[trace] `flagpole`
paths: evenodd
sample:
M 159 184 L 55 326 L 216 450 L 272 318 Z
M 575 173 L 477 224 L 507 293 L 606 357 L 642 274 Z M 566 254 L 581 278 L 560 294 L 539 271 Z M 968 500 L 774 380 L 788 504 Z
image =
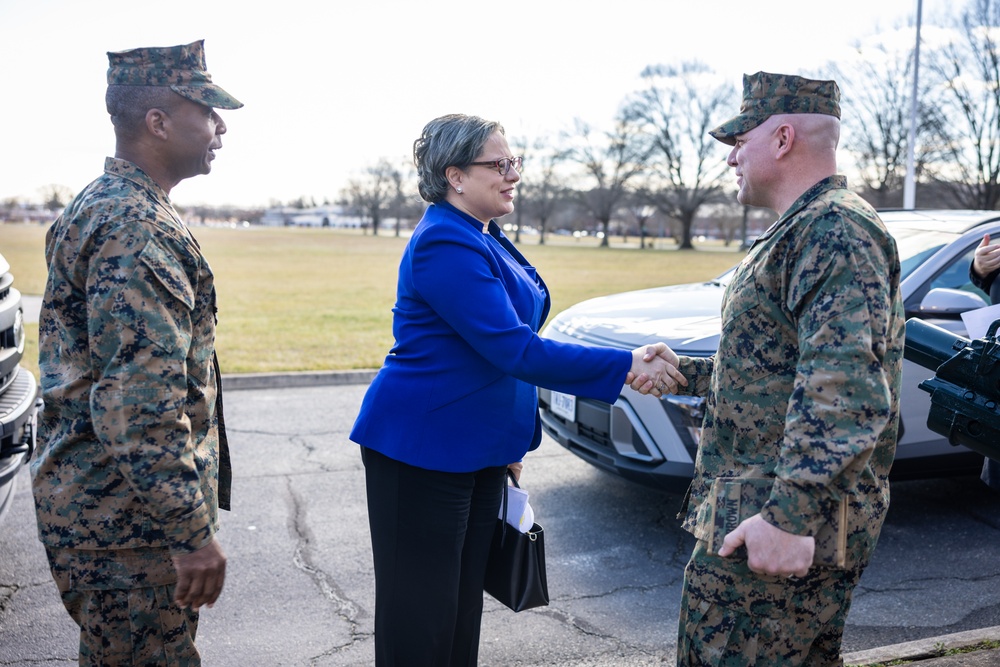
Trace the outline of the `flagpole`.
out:
M 908 209 L 915 209 L 915 148 L 919 103 L 918 95 L 919 85 L 919 62 L 922 9 L 922 0 L 917 0 L 916 29 L 916 35 L 914 51 L 913 76 L 913 84 L 911 100 L 910 122 L 907 147 L 907 161 L 904 184 L 904 201 L 903 208 Z

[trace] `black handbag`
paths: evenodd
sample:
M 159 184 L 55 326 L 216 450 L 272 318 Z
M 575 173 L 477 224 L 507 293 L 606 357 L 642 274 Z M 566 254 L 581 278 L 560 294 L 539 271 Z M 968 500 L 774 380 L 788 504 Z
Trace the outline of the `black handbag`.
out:
M 528 533 L 522 533 L 508 524 L 505 518 L 499 518 L 495 529 L 486 571 L 484 591 L 515 612 L 547 605 L 549 601 L 544 554 L 544 535 L 542 527 L 535 522 Z M 503 517 L 507 516 L 508 485 L 505 481 L 503 500 Z M 520 488 L 512 472 L 508 470 L 508 476 L 514 486 Z

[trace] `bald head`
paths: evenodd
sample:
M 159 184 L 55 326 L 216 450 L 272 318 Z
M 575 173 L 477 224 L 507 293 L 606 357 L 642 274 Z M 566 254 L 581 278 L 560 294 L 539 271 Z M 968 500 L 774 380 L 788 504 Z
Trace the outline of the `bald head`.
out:
M 808 150 L 820 154 L 830 153 L 835 154 L 839 144 L 840 132 L 840 120 L 830 115 L 818 114 L 789 114 L 777 116 L 780 123 L 788 123 L 795 128 L 797 140 L 805 143 Z

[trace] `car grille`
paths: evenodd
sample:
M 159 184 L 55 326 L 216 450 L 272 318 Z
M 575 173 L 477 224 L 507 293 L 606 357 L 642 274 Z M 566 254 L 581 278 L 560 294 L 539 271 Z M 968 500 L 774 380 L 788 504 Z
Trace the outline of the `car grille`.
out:
M 11 418 L 19 415 L 23 406 L 29 399 L 33 400 L 36 390 L 35 380 L 32 374 L 19 367 L 13 374 L 13 380 L 7 390 L 0 394 L 0 425 L 6 425 Z M 5 439 L 7 435 L 5 428 L 4 433 Z
M 549 412 L 551 418 L 561 423 L 569 430 L 579 437 L 608 450 L 614 450 L 610 437 L 610 404 L 587 399 L 577 398 L 577 420 L 572 423 L 553 413 Z M 548 408 L 548 403 L 542 401 L 543 405 Z
M 9 273 L 0 274 L 0 301 L 2 301 L 8 297 L 13 283 L 13 274 Z
M 568 421 L 549 410 L 548 392 L 540 392 L 540 404 L 546 412 L 546 419 L 558 422 L 568 431 L 574 434 L 577 439 L 613 454 L 617 451 L 612 440 L 612 410 L 621 411 L 620 419 L 616 419 L 616 435 L 621 443 L 622 438 L 629 440 L 637 457 L 641 459 L 662 460 L 660 452 L 650 452 L 627 412 L 618 407 L 603 402 L 578 397 L 576 421 Z M 659 401 L 661 406 L 693 460 L 697 452 L 697 446 L 690 434 L 685 416 L 676 408 L 665 401 Z

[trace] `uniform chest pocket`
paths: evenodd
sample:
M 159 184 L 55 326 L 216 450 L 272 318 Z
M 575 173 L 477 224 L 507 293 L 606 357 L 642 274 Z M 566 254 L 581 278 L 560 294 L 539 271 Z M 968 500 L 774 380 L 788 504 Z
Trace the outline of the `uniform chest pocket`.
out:
M 782 373 L 788 371 L 790 357 L 792 373 L 796 354 L 794 337 L 790 343 L 793 349 L 788 349 L 789 342 L 783 334 L 784 329 L 780 305 L 772 302 L 752 278 L 733 287 L 728 295 L 723 311 L 723 328 L 716 364 L 729 387 L 737 388 L 776 373 Z
M 741 314 L 759 307 L 761 301 L 756 283 L 751 275 L 736 284 L 732 284 L 726 296 L 722 313 L 722 328 L 724 332 L 731 328 L 741 326 Z

